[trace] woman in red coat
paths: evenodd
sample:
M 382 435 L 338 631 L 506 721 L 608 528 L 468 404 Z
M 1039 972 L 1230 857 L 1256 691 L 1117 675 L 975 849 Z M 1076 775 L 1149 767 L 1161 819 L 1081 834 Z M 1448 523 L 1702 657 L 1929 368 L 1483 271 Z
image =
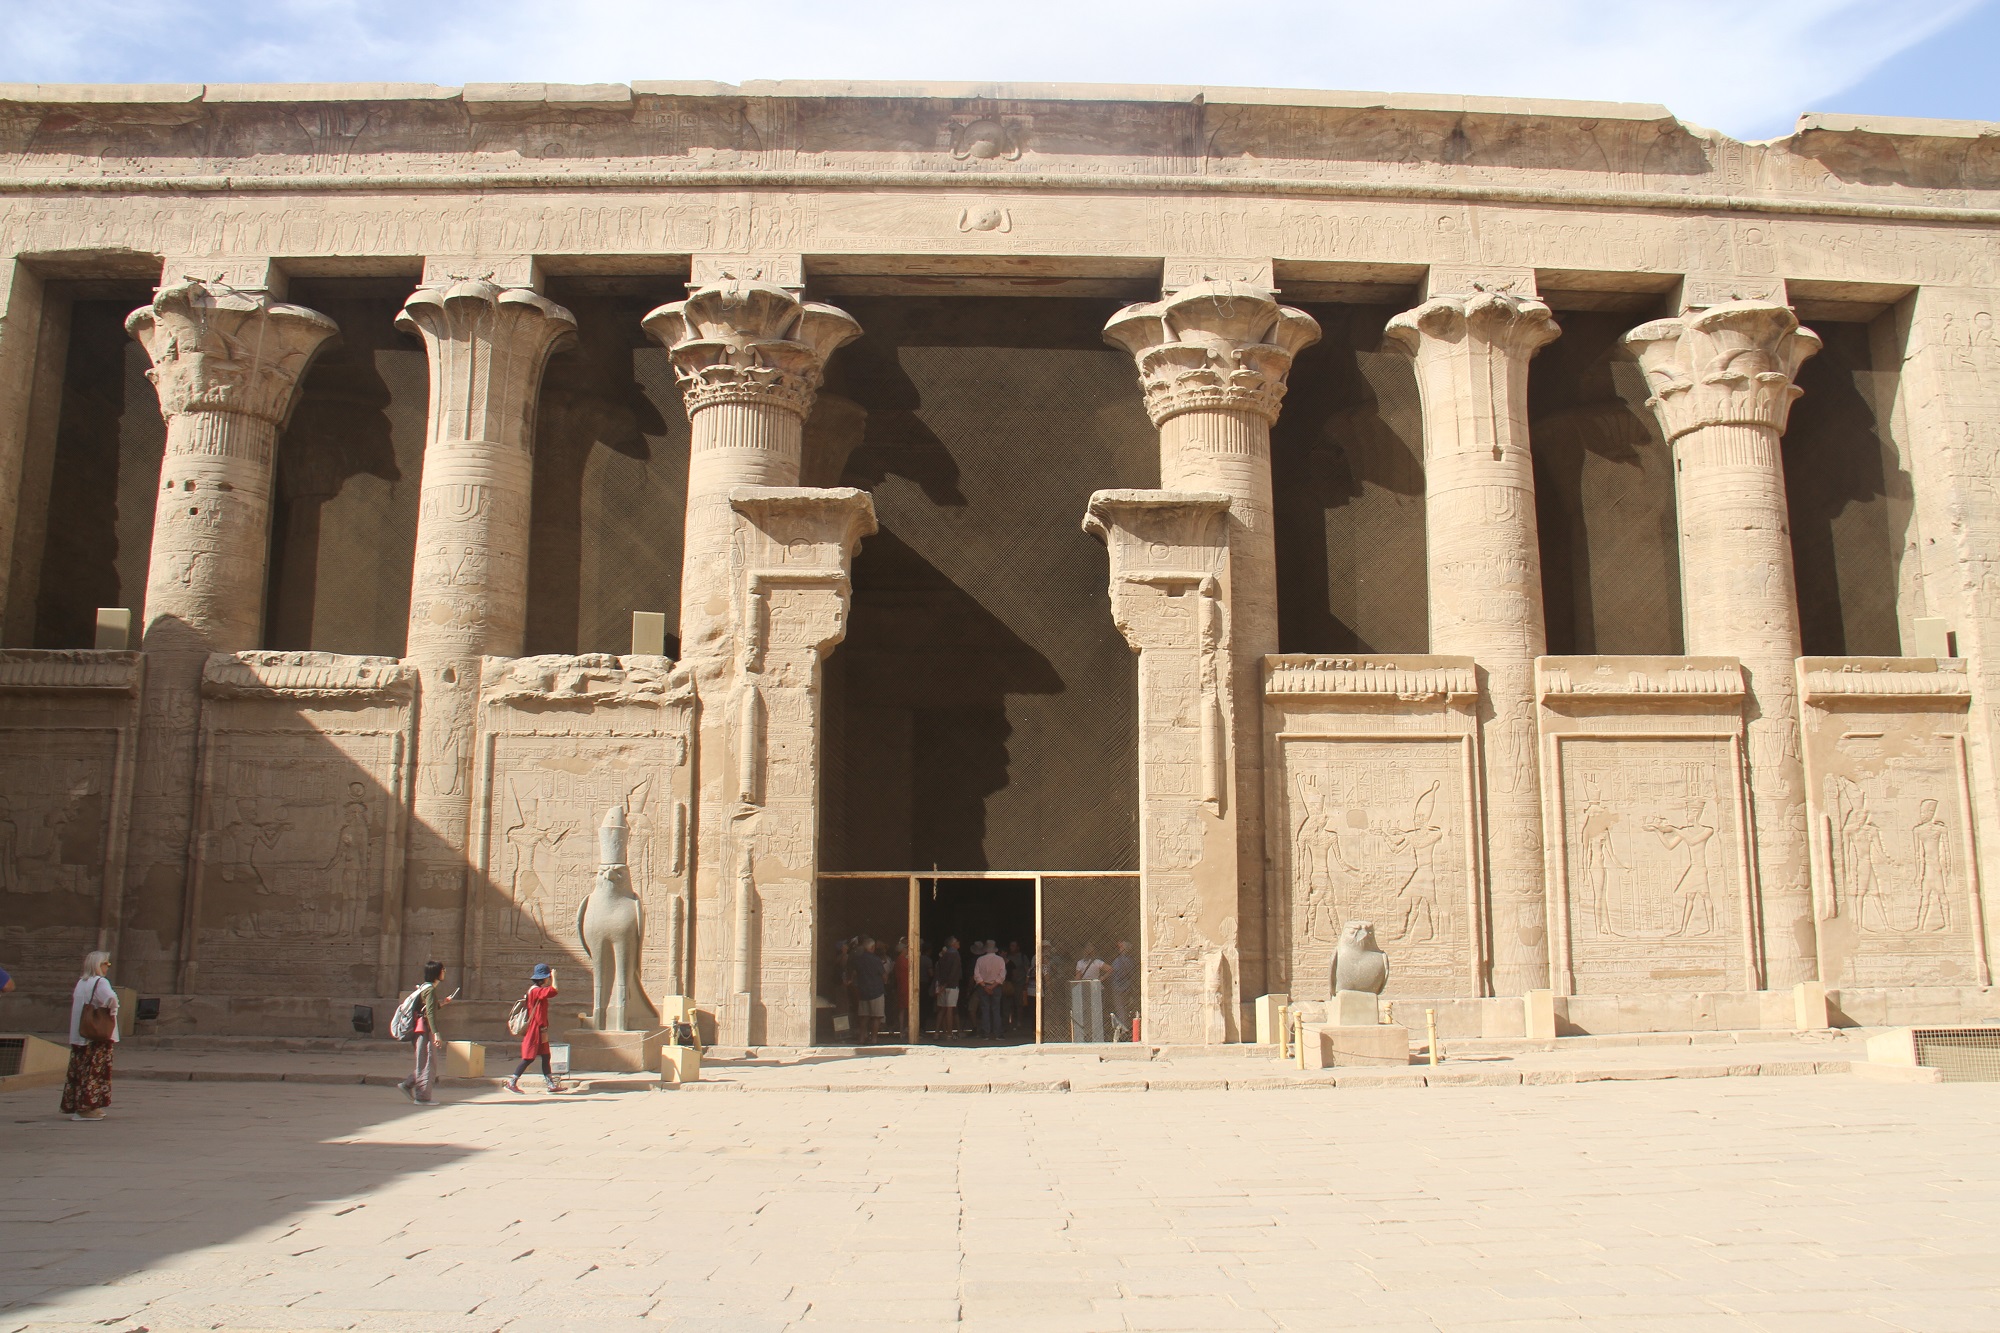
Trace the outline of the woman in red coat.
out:
M 518 1080 L 538 1058 L 543 1076 L 551 1094 L 566 1091 L 563 1084 L 551 1074 L 549 1032 L 549 1004 L 559 993 L 552 968 L 546 964 L 537 964 L 533 971 L 530 986 L 522 999 L 526 1007 L 527 1023 L 522 1039 L 520 1064 L 506 1085 L 510 1092 L 523 1093 Z

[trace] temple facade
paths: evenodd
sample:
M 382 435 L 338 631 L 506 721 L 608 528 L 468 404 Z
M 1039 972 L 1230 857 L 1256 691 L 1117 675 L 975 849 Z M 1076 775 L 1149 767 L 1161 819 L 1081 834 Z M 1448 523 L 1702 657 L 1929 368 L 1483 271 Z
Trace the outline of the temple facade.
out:
M 1042 955 L 1043 1039 L 1249 1040 L 1259 996 L 1321 1006 L 1347 923 L 1372 922 L 1394 1007 L 1435 1008 L 1446 1033 L 1594 1032 L 1966 1020 L 1991 1013 L 2000 811 L 2000 125 L 1806 115 L 1787 139 L 1743 144 L 1643 105 L 1170 88 L 644 84 L 0 87 L 0 959 L 21 981 L 10 1025 L 52 1026 L 85 950 L 106 948 L 163 1033 L 338 1035 L 437 960 L 494 1027 L 537 961 L 586 977 L 579 927 L 608 810 L 622 810 L 649 1022 L 683 996 L 724 1044 L 801 1046 L 839 1037 L 836 939 L 1016 938 Z M 1085 1016 L 1055 994 L 1074 968 L 1124 952 L 1130 993 Z

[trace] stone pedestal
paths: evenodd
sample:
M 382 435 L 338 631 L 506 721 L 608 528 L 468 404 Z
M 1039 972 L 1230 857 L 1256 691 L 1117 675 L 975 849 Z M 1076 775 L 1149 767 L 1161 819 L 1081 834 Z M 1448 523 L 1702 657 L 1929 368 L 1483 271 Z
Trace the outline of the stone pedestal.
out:
M 1160 431 L 1161 483 L 1164 493 L 1215 496 L 1222 502 L 1207 542 L 1221 558 L 1186 588 L 1203 607 L 1181 647 L 1199 660 L 1198 736 L 1173 737 L 1174 714 L 1142 710 L 1142 888 L 1146 898 L 1146 1011 L 1153 1036 L 1168 1042 L 1236 1040 L 1243 997 L 1287 983 L 1282 960 L 1274 967 L 1268 953 L 1282 903 L 1265 882 L 1261 660 L 1278 649 L 1270 439 L 1295 353 L 1319 339 L 1318 324 L 1301 311 L 1280 305 L 1265 287 L 1203 280 L 1154 303 L 1128 306 L 1106 324 L 1105 338 L 1134 355 L 1149 416 Z M 1169 912 L 1158 896 L 1183 896 L 1189 888 L 1164 883 L 1163 874 L 1191 879 L 1200 908 L 1177 917 L 1187 928 L 1166 928 Z M 1205 977 L 1223 990 L 1212 1012 L 1197 1017 L 1189 1003 L 1156 1008 L 1173 992 L 1201 995 Z M 1168 770 L 1201 778 L 1171 814 L 1159 804 Z M 1160 677 L 1163 658 L 1151 682 L 1155 710 L 1186 687 Z M 1179 598 L 1183 587 L 1160 584 L 1162 595 Z M 1189 740 L 1200 746 L 1200 756 L 1181 753 Z M 1093 499 L 1093 523 L 1107 519 Z M 1142 702 L 1150 690 L 1142 660 Z
M 1528 293 L 1475 290 L 1438 296 L 1390 321 L 1386 335 L 1414 357 L 1424 417 L 1425 515 L 1429 573 L 1430 653 L 1470 655 L 1477 664 L 1483 687 L 1480 715 L 1487 885 L 1492 946 L 1488 984 L 1493 995 L 1518 995 L 1549 983 L 1533 660 L 1546 650 L 1533 470 L 1527 423 L 1527 377 L 1531 356 L 1559 334 L 1548 307 Z
M 1374 1024 L 1358 1026 L 1321 1024 L 1305 1026 L 1301 1055 L 1301 1067 L 1311 1069 L 1352 1066 L 1407 1066 L 1409 1062 L 1409 1032 L 1405 1026 L 1393 1024 Z
M 208 285 L 190 278 L 163 285 L 152 303 L 132 313 L 125 327 L 146 348 L 168 433 L 155 504 L 141 643 L 147 662 L 130 855 L 136 887 L 152 905 L 179 900 L 181 918 L 173 988 L 183 989 L 193 935 L 185 873 L 193 808 L 198 690 L 207 655 L 261 647 L 269 546 L 275 441 L 297 401 L 299 384 L 320 348 L 338 330 L 332 321 L 310 309 L 278 303 L 267 291 Z M 137 978 L 165 990 L 169 979 L 157 973 Z M 150 941 L 138 948 L 141 959 L 153 952 Z
M 570 1072 L 613 1072 L 630 1073 L 651 1071 L 659 1067 L 661 1049 L 672 1037 L 666 1028 L 643 1032 L 604 1032 L 589 1028 L 576 1028 L 568 1031 L 559 1039 L 570 1047 Z
M 490 279 L 494 265 L 433 261 L 397 320 L 398 328 L 423 337 L 430 369 L 430 397 L 406 653 L 420 673 L 420 735 L 407 877 L 405 939 L 438 960 L 461 964 L 471 951 L 467 933 L 469 828 L 474 788 L 474 741 L 483 656 L 514 657 L 523 652 L 534 423 L 543 371 L 552 352 L 574 333 L 574 318 L 527 285 L 505 286 Z M 534 282 L 532 265 L 521 264 L 508 277 Z M 425 959 L 405 959 L 405 970 Z
M 677 1085 L 699 1081 L 702 1063 L 702 1048 L 668 1044 L 661 1047 L 659 1053 L 659 1070 L 662 1083 Z
M 1747 685 L 1748 772 L 1761 932 L 1761 986 L 1784 988 L 1817 975 L 1795 667 L 1801 648 L 1780 440 L 1797 389 L 1795 371 L 1821 346 L 1817 336 L 1800 326 L 1790 307 L 1769 301 L 1729 301 L 1636 328 L 1625 337 L 1647 376 L 1651 405 L 1675 454 L 1686 653 L 1740 658 Z
M 1533 1040 L 1554 1040 L 1557 1035 L 1557 1026 L 1554 991 L 1550 989 L 1536 989 L 1528 992 L 1524 999 L 1524 1037 Z
M 1255 1041 L 1261 1045 L 1274 1045 L 1280 1041 L 1283 1012 L 1289 1004 L 1290 996 L 1283 994 L 1267 994 L 1256 999 L 1253 1006 Z
M 1328 1016 L 1331 1022 L 1342 1027 L 1359 1027 L 1372 1026 L 1380 1023 L 1380 997 L 1372 992 L 1343 990 L 1335 993 L 1329 1008 Z

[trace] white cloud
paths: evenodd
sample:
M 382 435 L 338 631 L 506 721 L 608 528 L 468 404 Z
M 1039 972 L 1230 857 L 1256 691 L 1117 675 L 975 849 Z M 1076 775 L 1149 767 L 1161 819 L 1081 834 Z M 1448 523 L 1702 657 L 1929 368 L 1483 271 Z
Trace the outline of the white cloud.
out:
M 154 0 L 71 0 L 66 6 L 6 0 L 9 49 L 0 58 L 0 78 L 28 81 L 231 81 L 414 80 L 448 84 L 490 80 L 600 81 L 777 78 L 1117 82 L 1335 88 L 1663 102 L 1685 118 L 1747 136 L 1783 132 L 1793 116 L 1975 8 L 1979 0 L 1475 0 L 1409 0 L 1399 5 L 1343 0 L 1144 0 L 959 0 L 768 0 L 739 4 L 684 0 L 498 0 L 392 4 L 385 0 L 298 0 L 170 5 Z

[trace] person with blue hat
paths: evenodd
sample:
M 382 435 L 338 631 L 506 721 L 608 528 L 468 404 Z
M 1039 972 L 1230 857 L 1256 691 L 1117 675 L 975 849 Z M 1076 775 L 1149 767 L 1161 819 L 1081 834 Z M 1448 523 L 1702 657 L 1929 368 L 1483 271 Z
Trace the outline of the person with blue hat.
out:
M 518 1030 L 522 1035 L 521 1060 L 506 1086 L 510 1092 L 524 1093 L 518 1081 L 538 1058 L 549 1092 L 563 1093 L 567 1088 L 551 1073 L 549 1031 L 549 1009 L 551 1001 L 559 994 L 554 971 L 547 963 L 535 965 L 531 975 L 531 985 L 510 1015 L 509 1030 Z

